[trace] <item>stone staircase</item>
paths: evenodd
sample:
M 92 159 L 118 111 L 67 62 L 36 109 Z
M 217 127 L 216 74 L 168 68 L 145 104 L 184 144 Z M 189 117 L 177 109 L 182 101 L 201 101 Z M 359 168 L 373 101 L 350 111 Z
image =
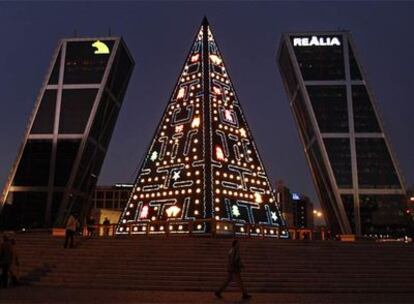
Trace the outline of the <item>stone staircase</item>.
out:
M 232 239 L 184 237 L 130 237 L 113 239 L 109 238 L 78 238 L 76 249 L 63 249 L 63 239 L 54 237 L 45 233 L 29 233 L 15 235 L 21 262 L 21 275 L 30 284 L 45 286 L 137 290 L 196 291 L 212 291 L 218 287 L 225 278 L 227 253 Z M 344 243 L 329 241 L 315 241 L 311 242 L 268 239 L 249 239 L 243 238 L 241 242 L 242 259 L 245 266 L 242 276 L 249 291 L 255 292 L 306 293 L 345 293 L 349 292 L 372 293 L 414 293 L 414 248 L 412 244 L 391 243 L 383 244 L 366 242 Z M 236 290 L 234 285 L 230 285 L 230 290 Z

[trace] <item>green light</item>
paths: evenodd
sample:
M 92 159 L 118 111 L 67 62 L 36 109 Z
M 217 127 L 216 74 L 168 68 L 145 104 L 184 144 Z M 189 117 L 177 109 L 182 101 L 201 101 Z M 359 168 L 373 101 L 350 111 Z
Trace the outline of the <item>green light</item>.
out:
M 232 207 L 232 213 L 235 217 L 239 217 L 240 216 L 240 212 L 239 211 L 238 206 L 234 205 Z
M 153 162 L 154 161 L 157 159 L 158 155 L 157 151 L 153 151 L 150 158 Z
M 96 40 L 92 45 L 92 47 L 96 48 L 95 52 L 93 53 L 98 54 L 109 54 L 110 52 L 110 51 L 107 45 L 99 40 Z

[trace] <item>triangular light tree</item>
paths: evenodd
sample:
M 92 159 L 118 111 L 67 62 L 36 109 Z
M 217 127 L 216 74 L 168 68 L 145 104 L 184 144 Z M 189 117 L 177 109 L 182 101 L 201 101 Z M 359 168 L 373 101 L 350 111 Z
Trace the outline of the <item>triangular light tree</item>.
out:
M 171 233 L 231 233 L 283 237 L 287 236 L 285 224 L 275 200 L 273 191 L 242 110 L 206 18 L 204 18 L 188 56 L 174 91 L 165 111 L 139 172 L 129 200 L 121 216 L 116 234 Z

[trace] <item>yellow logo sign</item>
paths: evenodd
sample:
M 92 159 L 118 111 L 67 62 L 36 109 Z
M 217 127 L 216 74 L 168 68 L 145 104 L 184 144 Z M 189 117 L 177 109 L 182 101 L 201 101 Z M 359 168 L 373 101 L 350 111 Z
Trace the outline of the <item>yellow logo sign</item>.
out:
M 98 54 L 109 54 L 110 52 L 109 48 L 108 47 L 105 43 L 100 41 L 99 39 L 92 44 L 92 47 L 96 48 L 95 52 L 93 53 Z

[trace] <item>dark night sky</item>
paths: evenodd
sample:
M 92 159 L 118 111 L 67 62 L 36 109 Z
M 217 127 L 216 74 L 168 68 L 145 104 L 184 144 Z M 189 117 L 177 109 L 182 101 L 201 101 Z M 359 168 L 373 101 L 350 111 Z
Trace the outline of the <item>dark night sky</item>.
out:
M 3 109 L 0 113 L 0 185 L 4 184 L 22 139 L 27 121 L 58 39 L 72 36 L 75 28 L 79 36 L 93 36 L 106 35 L 110 26 L 114 35 L 122 35 L 137 62 L 99 180 L 100 184 L 133 181 L 137 165 L 144 154 L 172 91 L 193 38 L 203 16 L 207 15 L 258 146 L 271 180 L 283 178 L 292 191 L 301 192 L 316 198 L 308 168 L 276 64 L 276 53 L 281 33 L 285 31 L 302 31 L 348 29 L 352 31 L 359 55 L 380 108 L 385 127 L 408 185 L 414 184 L 414 101 L 411 93 L 414 86 L 412 74 L 414 66 L 414 40 L 412 30 L 414 26 L 414 3 L 324 2 L 264 2 L 256 3 L 216 2 L 212 3 L 196 2 L 120 2 L 12 3 L 0 2 L 0 36 L 2 40 L 0 51 L 0 98 Z

